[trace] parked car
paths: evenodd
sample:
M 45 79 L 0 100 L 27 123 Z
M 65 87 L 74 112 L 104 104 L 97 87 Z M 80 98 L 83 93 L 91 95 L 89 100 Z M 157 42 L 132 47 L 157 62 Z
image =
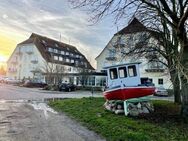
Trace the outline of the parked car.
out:
M 16 84 L 20 83 L 20 80 L 15 79 L 7 77 L 3 79 L 3 83 L 10 84 Z
M 0 83 L 5 83 L 5 80 L 9 77 L 3 76 L 1 77 L 0 78 Z
M 69 83 L 61 83 L 59 86 L 59 91 L 67 91 L 68 92 L 76 90 L 76 85 Z
M 43 82 L 35 80 L 26 80 L 23 85 L 25 87 L 31 87 L 29 88 L 37 87 L 42 88 L 47 86 L 47 84 Z
M 156 87 L 154 95 L 157 96 L 168 96 L 168 91 L 163 87 Z

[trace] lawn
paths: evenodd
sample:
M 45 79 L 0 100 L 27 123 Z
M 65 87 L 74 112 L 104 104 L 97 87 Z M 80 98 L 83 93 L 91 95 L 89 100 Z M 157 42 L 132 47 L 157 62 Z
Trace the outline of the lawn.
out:
M 72 118 L 78 121 L 83 125 L 94 131 L 104 137 L 108 140 L 121 141 L 180 141 L 188 141 L 188 125 L 183 123 L 179 115 L 178 115 L 180 107 L 170 102 L 162 101 L 153 101 L 155 109 L 155 113 L 145 116 L 144 115 L 138 118 L 128 117 L 123 116 L 125 115 L 116 115 L 104 109 L 103 105 L 105 101 L 103 98 L 83 98 L 81 99 L 68 99 L 50 102 L 49 105 L 59 112 L 63 112 Z

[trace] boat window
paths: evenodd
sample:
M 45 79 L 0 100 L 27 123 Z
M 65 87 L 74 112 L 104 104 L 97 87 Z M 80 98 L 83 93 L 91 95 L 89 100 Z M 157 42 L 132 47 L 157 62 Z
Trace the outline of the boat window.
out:
M 120 78 L 124 78 L 128 76 L 127 75 L 126 67 L 120 67 L 119 70 L 119 76 Z
M 117 79 L 118 77 L 117 73 L 117 69 L 115 68 L 111 69 L 110 70 L 110 78 L 113 79 Z
M 128 72 L 130 77 L 132 77 L 137 76 L 136 67 L 135 65 L 131 66 L 128 66 Z

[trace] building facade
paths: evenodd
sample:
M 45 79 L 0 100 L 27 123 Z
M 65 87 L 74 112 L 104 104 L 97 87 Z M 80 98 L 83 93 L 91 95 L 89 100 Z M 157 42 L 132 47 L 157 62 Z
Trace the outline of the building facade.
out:
M 162 46 L 160 46 L 158 41 L 153 31 L 149 30 L 140 22 L 135 18 L 129 23 L 129 25 L 121 30 L 115 34 L 102 51 L 96 58 L 97 64 L 97 72 L 106 71 L 103 69 L 106 65 L 107 66 L 124 63 L 139 62 L 141 62 L 140 69 L 141 78 L 144 80 L 148 79 L 153 83 L 154 83 L 156 87 L 160 87 L 162 86 L 166 88 L 167 89 L 172 88 L 172 86 L 169 73 L 168 68 L 166 68 L 162 62 L 166 62 L 164 61 L 166 60 L 155 51 L 151 49 L 156 47 L 154 46 L 159 46 L 162 50 Z M 148 46 L 149 45 L 151 50 L 149 53 L 140 55 L 142 54 L 137 53 L 138 51 L 142 51 L 143 48 Z M 155 56 L 161 61 L 151 61 L 151 57 L 153 57 Z M 147 39 L 147 45 L 145 44 L 141 44 L 139 43 L 145 42 Z M 137 50 L 134 49 L 137 48 Z M 133 53 L 130 52 L 133 51 Z
M 33 33 L 28 39 L 17 45 L 14 51 L 10 57 L 7 63 L 7 75 L 8 77 L 21 80 L 26 79 L 38 79 L 38 80 L 50 83 L 58 83 L 59 81 L 64 82 L 81 83 L 76 79 L 78 78 L 80 73 L 87 71 L 88 73 L 94 71 L 94 69 L 83 54 L 78 51 L 76 47 L 67 44 Z

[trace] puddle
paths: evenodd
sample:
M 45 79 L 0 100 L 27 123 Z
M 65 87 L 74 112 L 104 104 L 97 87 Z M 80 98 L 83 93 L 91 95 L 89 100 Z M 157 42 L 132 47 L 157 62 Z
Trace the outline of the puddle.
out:
M 49 116 L 48 113 L 49 112 L 56 114 L 57 114 L 57 112 L 51 108 L 45 103 L 41 103 L 33 102 L 28 105 L 30 105 L 36 110 L 42 110 L 44 113 L 45 118 L 48 119 Z

